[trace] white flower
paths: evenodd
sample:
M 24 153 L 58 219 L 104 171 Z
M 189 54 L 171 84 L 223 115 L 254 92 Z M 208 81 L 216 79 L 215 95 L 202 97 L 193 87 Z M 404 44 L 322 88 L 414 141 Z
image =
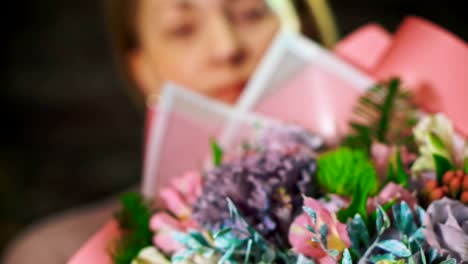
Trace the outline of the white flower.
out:
M 189 255 L 187 255 L 187 251 L 183 250 L 181 250 L 174 255 L 173 258 L 174 259 L 178 258 L 178 256 L 183 256 L 183 260 L 176 263 L 181 264 L 217 264 L 219 261 L 221 257 L 220 255 L 213 252 L 204 252 L 204 254 L 203 254 L 199 252 L 192 253 Z
M 454 150 L 454 129 L 450 120 L 442 114 L 439 114 L 427 116 L 421 119 L 413 131 L 416 142 L 419 147 L 420 157 L 415 162 L 412 168 L 413 172 L 418 172 L 426 170 L 435 170 L 435 164 L 433 158 L 433 154 L 436 154 L 446 158 L 451 161 L 452 161 Z
M 164 255 L 154 247 L 150 246 L 145 248 L 141 250 L 137 257 L 132 260 L 131 264 L 170 264 L 171 262 L 167 259 L 166 259 Z
M 438 136 L 442 141 L 444 145 L 447 150 L 453 150 L 454 133 L 454 129 L 452 123 L 445 115 L 439 113 L 434 115 L 430 115 L 422 118 L 414 129 L 414 134 L 415 138 L 418 143 L 422 143 L 427 142 L 427 137 L 431 132 Z

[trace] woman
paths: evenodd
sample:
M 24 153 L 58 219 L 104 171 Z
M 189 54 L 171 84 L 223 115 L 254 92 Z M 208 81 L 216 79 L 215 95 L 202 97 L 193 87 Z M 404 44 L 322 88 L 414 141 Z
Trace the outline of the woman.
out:
M 275 14 L 265 0 L 110 0 L 109 5 L 111 26 L 114 39 L 116 57 L 124 72 L 140 99 L 157 98 L 163 83 L 170 80 L 210 97 L 228 103 L 235 102 L 280 26 L 280 18 L 288 17 L 292 12 L 291 4 L 286 1 L 277 1 L 273 4 L 284 12 L 282 17 Z M 6 263 L 64 263 L 99 226 L 111 217 L 116 208 L 116 202 L 111 198 L 108 202 L 55 217 L 31 229 L 18 239 L 8 252 L 5 259 Z M 333 38 L 334 30 L 325 31 L 321 36 L 329 42 Z M 319 28 L 330 28 L 329 19 L 325 18 L 317 24 Z M 315 11 L 323 9 L 323 1 L 309 1 L 319 3 Z

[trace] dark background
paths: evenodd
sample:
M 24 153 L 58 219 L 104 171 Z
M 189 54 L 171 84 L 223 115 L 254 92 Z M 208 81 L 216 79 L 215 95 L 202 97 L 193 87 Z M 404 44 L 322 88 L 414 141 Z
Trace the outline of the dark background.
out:
M 23 227 L 49 214 L 94 201 L 138 183 L 140 172 L 143 113 L 130 98 L 113 65 L 106 28 L 103 4 L 100 0 L 25 0 L 13 1 L 2 7 L 3 38 L 1 51 L 0 110 L 0 252 L 7 242 Z M 464 1 L 456 1 L 374 0 L 331 0 L 343 35 L 368 22 L 377 21 L 391 30 L 395 29 L 403 17 L 408 14 L 415 14 L 434 21 L 465 39 L 468 39 L 468 21 Z

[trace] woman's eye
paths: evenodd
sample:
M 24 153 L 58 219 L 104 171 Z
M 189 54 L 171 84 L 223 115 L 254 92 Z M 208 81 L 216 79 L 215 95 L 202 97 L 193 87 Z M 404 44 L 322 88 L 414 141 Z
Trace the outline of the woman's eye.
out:
M 195 32 L 196 30 L 195 25 L 189 24 L 185 24 L 177 26 L 176 27 L 169 31 L 169 35 L 174 38 L 182 39 L 191 37 Z
M 264 18 L 267 13 L 268 9 L 267 8 L 262 6 L 263 7 L 256 7 L 247 9 L 240 12 L 236 15 L 235 14 L 235 19 L 237 22 L 246 23 L 256 22 Z

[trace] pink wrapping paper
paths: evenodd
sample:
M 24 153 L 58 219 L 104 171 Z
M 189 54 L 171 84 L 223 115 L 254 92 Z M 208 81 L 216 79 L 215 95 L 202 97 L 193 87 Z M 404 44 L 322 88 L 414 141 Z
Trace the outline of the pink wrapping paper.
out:
M 210 139 L 217 136 L 222 124 L 210 123 L 192 119 L 176 111 L 169 114 L 170 123 L 168 122 L 165 133 L 163 146 L 161 148 L 160 153 L 158 174 L 165 177 L 157 177 L 158 182 L 155 185 L 154 192 L 159 193 L 160 189 L 169 184 L 173 177 L 177 177 L 186 172 L 202 168 L 208 153 L 210 153 Z
M 344 81 L 337 76 L 313 66 L 309 66 L 296 78 L 289 82 L 283 87 L 266 96 L 255 106 L 255 111 L 282 120 L 300 125 L 318 133 L 330 140 L 335 138 L 340 134 L 345 132 L 352 108 L 360 93 L 359 89 Z
M 355 31 L 336 45 L 334 50 L 335 54 L 367 73 L 373 72 L 375 68 L 385 53 L 390 47 L 392 44 L 393 36 L 382 27 L 377 24 L 370 24 L 362 27 Z
M 102 227 L 100 231 L 99 231 L 79 249 L 79 251 L 66 263 L 71 264 L 85 264 L 96 263 L 103 264 L 112 263 L 109 249 L 110 243 L 119 237 L 120 232 L 119 231 L 118 224 L 116 221 L 112 220 Z
M 428 112 L 443 112 L 453 121 L 457 131 L 463 135 L 468 137 L 468 117 L 465 113 L 466 100 L 468 93 L 468 86 L 466 82 L 468 70 L 468 47 L 465 42 L 446 30 L 428 21 L 415 17 L 408 17 L 403 22 L 393 37 L 391 43 L 388 44 L 389 38 L 383 31 L 376 26 L 365 27 L 352 34 L 337 46 L 336 53 L 379 79 L 386 79 L 396 76 L 401 77 L 405 84 L 414 90 L 419 104 Z M 363 43 L 368 43 L 370 41 L 380 47 L 368 48 Z

